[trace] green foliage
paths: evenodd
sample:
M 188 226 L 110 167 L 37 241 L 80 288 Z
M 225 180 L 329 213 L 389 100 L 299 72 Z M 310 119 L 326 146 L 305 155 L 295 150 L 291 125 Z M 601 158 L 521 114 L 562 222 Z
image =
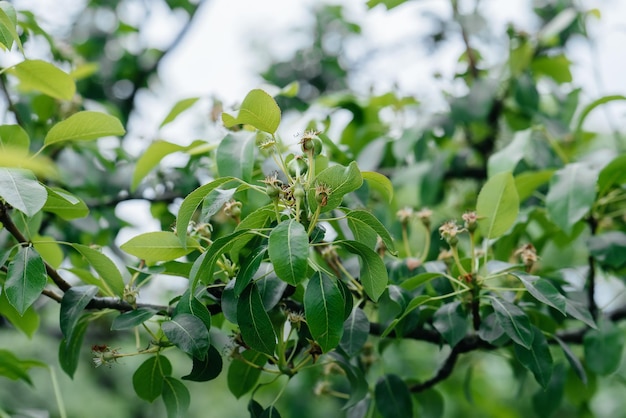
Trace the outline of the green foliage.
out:
M 586 132 L 586 118 L 598 107 L 625 99 L 616 93 L 583 104 L 566 47 L 573 34 L 586 36 L 585 13 L 561 3 L 535 9 L 542 29 L 534 35 L 508 28 L 509 53 L 497 67 L 482 59 L 466 18 L 453 0 L 454 30 L 442 23 L 442 33 L 433 34 L 434 46 L 451 31 L 460 29 L 465 48 L 457 64 L 456 83 L 465 87 L 445 94 L 448 107 L 417 124 L 428 112 L 416 99 L 390 92 L 362 97 L 349 90 L 339 56 L 324 51 L 328 36 L 336 34 L 339 54 L 347 38 L 358 34 L 361 27 L 345 20 L 341 6 L 320 7 L 312 56 L 323 55 L 313 77 L 279 62 L 264 73 L 276 85 L 250 91 L 232 113 L 221 112 L 222 103 L 214 99 L 211 132 L 187 145 L 152 137 L 136 159 L 125 152 L 126 125 L 134 105 L 133 95 L 156 73 L 158 59 L 147 73 L 137 62 L 150 62 L 148 50 L 125 51 L 115 64 L 102 54 L 104 40 L 95 36 L 66 54 L 31 14 L 0 1 L 0 47 L 22 51 L 18 64 L 2 69 L 1 81 L 15 125 L 0 125 L 0 314 L 5 323 L 32 339 L 52 328 L 58 336 L 58 364 L 69 377 L 82 378 L 84 345 L 90 344 L 94 364 L 126 369 L 137 398 L 152 403 L 160 397 L 167 417 L 188 416 L 203 382 L 225 383 L 234 398 L 244 398 L 252 417 L 277 417 L 292 404 L 309 411 L 308 398 L 290 392 L 314 389 L 344 416 L 517 416 L 582 415 L 608 384 L 622 379 L 624 305 L 608 309 L 599 283 L 624 285 L 626 264 L 624 144 L 621 133 Z M 121 231 L 137 219 L 122 220 L 115 209 L 137 198 L 147 202 L 160 230 L 142 231 L 120 243 Z M 0 376 L 37 386 L 30 369 L 45 365 L 1 348 Z M 190 97 L 173 104 L 154 132 L 179 122 L 205 97 Z M 109 76 L 135 83 L 128 99 L 107 97 L 100 86 Z M 163 305 L 144 298 L 147 287 L 173 276 L 185 279 L 183 286 L 159 292 Z M 293 112 L 306 126 L 298 144 L 282 138 L 287 112 Z M 34 34 L 48 43 L 50 56 L 42 60 L 24 55 Z M 484 401 L 514 381 L 516 413 L 504 402 Z M 405 7 L 405 1 L 368 1 L 367 6 L 381 11 Z M 167 3 L 192 15 L 197 4 L 181 0 Z M 120 20 L 114 37 L 139 30 Z M 492 379 L 493 367 L 508 368 L 510 378 Z M 99 60 L 108 64 L 111 75 L 88 67 Z M 118 145 L 106 151 L 98 139 L 113 137 Z M 175 167 L 168 166 L 166 157 L 175 154 L 186 157 Z M 307 48 L 293 59 L 300 64 L 309 62 Z M 486 366 L 482 356 L 503 364 Z M 133 335 L 134 345 L 116 337 Z M 464 396 L 473 402 L 450 401 Z

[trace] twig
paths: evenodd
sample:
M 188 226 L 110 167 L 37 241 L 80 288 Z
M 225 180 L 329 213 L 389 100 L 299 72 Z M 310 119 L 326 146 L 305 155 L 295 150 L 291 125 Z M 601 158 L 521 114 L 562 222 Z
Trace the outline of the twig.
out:
M 596 264 L 594 256 L 590 254 L 588 257 L 588 264 L 589 270 L 587 280 L 587 294 L 589 311 L 593 318 L 596 319 L 598 314 L 598 308 L 595 299 L 596 276 L 595 271 L 595 264 Z M 587 223 L 590 228 L 591 236 L 595 236 L 597 231 L 598 223 L 596 219 L 592 215 L 587 218 Z

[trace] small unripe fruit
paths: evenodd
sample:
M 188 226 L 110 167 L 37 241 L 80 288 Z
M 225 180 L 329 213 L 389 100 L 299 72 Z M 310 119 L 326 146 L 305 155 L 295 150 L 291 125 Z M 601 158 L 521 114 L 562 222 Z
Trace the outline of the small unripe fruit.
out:
M 298 177 L 305 174 L 308 170 L 308 165 L 305 159 L 302 158 L 302 156 L 297 156 L 287 163 L 287 168 L 290 175 L 294 177 Z

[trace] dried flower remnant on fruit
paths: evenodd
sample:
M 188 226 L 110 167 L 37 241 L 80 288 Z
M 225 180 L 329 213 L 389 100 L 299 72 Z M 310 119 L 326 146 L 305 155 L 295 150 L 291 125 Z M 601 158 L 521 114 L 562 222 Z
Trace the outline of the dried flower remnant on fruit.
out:
M 514 254 L 517 256 L 519 256 L 526 269 L 527 272 L 530 272 L 533 267 L 538 259 L 537 253 L 535 247 L 529 243 L 522 246 L 516 250 Z
M 471 234 L 475 231 L 478 226 L 477 221 L 478 221 L 478 217 L 476 213 L 477 212 L 472 211 L 471 212 L 467 212 L 462 215 L 462 219 L 464 220 L 464 226 Z
M 422 263 L 420 259 L 412 257 L 405 259 L 406 266 L 410 272 L 416 269 L 422 265 Z
M 272 137 L 270 137 L 263 140 L 263 141 L 259 143 L 259 148 L 262 150 L 273 150 L 277 143 L 275 139 Z
M 282 191 L 283 182 L 278 178 L 278 174 L 279 173 L 275 172 L 270 175 L 266 176 L 266 177 L 262 182 L 266 184 L 266 194 L 273 200 L 279 199 Z
M 317 184 L 315 187 L 315 198 L 318 204 L 323 207 L 327 205 L 328 201 L 328 198 L 331 192 L 331 188 L 328 185 L 324 184 Z
M 404 225 L 408 224 L 411 218 L 414 214 L 414 213 L 413 209 L 409 207 L 404 207 L 406 208 L 401 209 L 396 212 L 396 216 L 399 221 Z
M 307 153 L 312 153 L 313 156 L 316 156 L 320 154 L 323 146 L 322 142 L 318 135 L 321 131 L 309 130 L 305 131 L 299 143 L 301 146 L 302 152 Z
M 241 212 L 242 203 L 234 200 L 230 200 L 224 204 L 224 214 L 229 217 L 233 219 L 238 223 L 239 223 Z
M 450 246 L 454 246 L 458 243 L 458 239 L 457 235 L 461 231 L 455 221 L 451 220 L 446 222 L 440 226 L 439 231 L 441 239 L 445 239 Z
M 113 349 L 106 345 L 93 345 L 91 349 L 92 353 L 92 360 L 95 366 L 98 367 L 102 365 L 106 365 L 111 367 L 112 363 L 115 363 L 119 353 L 118 349 Z

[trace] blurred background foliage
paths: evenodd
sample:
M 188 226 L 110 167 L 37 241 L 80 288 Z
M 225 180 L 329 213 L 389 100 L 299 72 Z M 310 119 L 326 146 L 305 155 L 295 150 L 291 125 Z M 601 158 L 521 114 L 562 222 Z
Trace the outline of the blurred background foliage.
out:
M 275 59 L 257 43 L 249 41 L 268 64 L 257 72 L 268 85 L 282 87 L 297 81 L 298 94 L 277 96 L 284 115 L 322 131 L 332 161 L 358 160 L 361 169 L 379 171 L 390 177 L 396 190 L 396 207 L 388 208 L 382 201 L 371 210 L 399 236 L 395 212 L 403 206 L 434 208 L 438 222 L 456 216 L 470 208 L 489 170 L 488 158 L 498 152 L 517 163 L 516 172 L 549 170 L 560 167 L 563 161 L 582 157 L 608 160 L 626 149 L 624 135 L 610 127 L 604 132 L 586 132 L 581 119 L 581 88 L 573 78 L 566 46 L 574 39 L 586 39 L 588 21 L 601 18 L 596 10 L 588 10 L 571 0 L 530 0 L 520 13 L 532 14 L 537 32 L 527 33 L 510 24 L 504 33 L 495 33 L 480 1 L 450 0 L 448 16 L 423 10 L 430 20 L 430 33 L 423 38 L 406 40 L 398 49 L 420 48 L 435 56 L 438 49 L 453 42 L 460 52 L 449 66 L 455 69 L 442 90 L 443 104 L 433 104 L 395 90 L 365 94 L 353 89 L 360 67 L 386 53 L 359 46 L 367 52 L 357 58 L 347 51 L 362 42 L 360 22 L 347 15 L 341 3 L 311 5 L 311 22 L 297 28 L 309 40 L 286 59 Z M 159 79 L 159 64 L 183 42 L 191 26 L 203 24 L 195 19 L 202 2 L 188 1 L 91 0 L 67 13 L 56 11 L 63 19 L 44 19 L 44 8 L 16 7 L 29 30 L 22 37 L 35 39 L 35 46 L 73 72 L 83 102 L 72 105 L 105 108 L 131 127 L 133 119 L 151 112 L 137 97 L 168 81 Z M 545 392 L 510 360 L 507 350 L 467 354 L 449 379 L 419 396 L 419 417 L 480 417 L 575 416 L 618 417 L 626 408 L 623 392 L 626 374 L 624 365 L 612 376 L 591 379 L 585 387 L 573 375 L 564 358 L 556 358 L 555 374 L 566 382 L 563 387 Z M 133 223 L 119 217 L 118 206 L 139 199 L 165 230 L 172 224 L 177 202 L 211 176 L 211 160 L 193 155 L 181 163 L 163 166 L 135 192 L 128 187 L 134 163 L 127 144 L 101 141 L 90 146 L 59 148 L 54 158 L 70 170 L 64 182 L 90 206 L 90 220 L 65 221 L 44 215 L 34 220 L 46 234 L 70 242 L 110 246 L 122 229 Z M 89 345 L 107 341 L 110 346 L 132 344 L 132 336 L 110 344 L 110 317 L 104 316 L 87 334 L 82 363 L 74 380 L 56 372 L 69 416 L 125 417 L 161 417 L 164 408 L 139 401 L 133 392 L 131 375 L 141 360 L 130 358 L 108 370 L 89 367 Z M 497 247 L 505 258 L 522 239 L 532 237 L 533 230 L 545 226 L 535 245 L 545 266 L 557 273 L 558 268 L 585 265 L 586 259 L 578 244 L 589 236 L 545 233 L 546 215 L 532 208 L 532 198 L 527 201 L 529 223 L 518 228 Z M 423 342 L 399 341 L 385 348 L 375 364 L 406 379 L 425 379 L 434 374 L 444 357 L 438 348 Z M 44 368 L 33 371 L 33 385 L 0 379 L 0 406 L 13 416 L 47 416 L 38 411 L 55 411 L 50 375 Z M 0 347 L 9 347 L 25 357 L 40 357 L 55 366 L 59 339 L 57 304 L 41 300 L 43 332 L 29 340 L 0 318 Z M 309 389 L 324 370 L 313 369 L 294 378 L 277 405 L 284 415 L 305 418 L 336 416 L 340 401 L 314 394 Z M 228 392 L 225 374 L 213 382 L 190 385 L 192 400 L 189 416 L 246 416 L 246 397 L 237 400 Z M 59 109 L 45 95 L 29 94 L 7 102 L 36 144 L 45 131 L 73 109 Z M 141 28 L 155 10 L 168 12 L 163 29 L 168 34 L 166 42 L 153 42 Z M 211 96 L 201 124 L 215 124 L 221 107 L 234 105 Z M 362 8 L 401 10 L 415 1 L 371 0 Z M 170 295 L 166 285 L 152 294 L 166 303 Z M 272 390 L 259 390 L 259 399 L 269 403 L 273 400 Z M 564 399 L 560 407 L 552 412 L 547 397 Z M 625 218 L 614 218 L 612 227 L 624 231 Z M 173 356 L 172 361 L 187 369 L 189 359 Z M 422 83 L 440 83 L 445 76 L 439 73 Z M 431 254 L 437 257 L 439 238 L 434 236 Z M 390 269 L 407 269 L 401 260 Z M 606 291 L 621 292 L 621 282 Z M 271 30 L 271 24 L 262 24 L 259 30 Z M 71 263 L 84 263 L 77 256 Z M 37 25 L 46 21 L 45 31 Z M 331 381 L 339 387 L 346 382 Z

